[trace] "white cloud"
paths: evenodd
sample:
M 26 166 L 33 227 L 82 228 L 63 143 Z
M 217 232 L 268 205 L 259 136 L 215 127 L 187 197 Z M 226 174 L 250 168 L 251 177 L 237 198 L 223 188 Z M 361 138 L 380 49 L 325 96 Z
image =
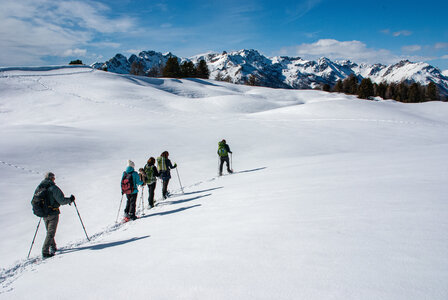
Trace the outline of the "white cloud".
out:
M 65 56 L 70 53 L 80 55 L 84 53 L 81 47 L 86 47 L 99 34 L 108 34 L 130 30 L 134 24 L 131 18 L 111 18 L 107 16 L 108 8 L 102 4 L 93 1 L 85 2 L 80 1 L 26 0 L 20 1 L 2 1 L 2 9 L 0 13 L 0 65 L 22 65 L 42 63 L 42 57 L 51 56 Z
M 444 55 L 440 58 L 443 59 L 448 59 L 448 55 Z
M 404 30 L 393 32 L 389 29 L 383 29 L 385 30 L 381 30 L 380 32 L 387 35 L 393 35 L 394 37 L 403 36 L 409 36 L 413 34 L 412 32 L 408 30 Z
M 419 51 L 423 48 L 419 45 L 410 45 L 408 46 L 404 46 L 402 47 L 402 51 L 409 52 L 414 52 Z
M 87 50 L 85 49 L 69 49 L 65 51 L 63 51 L 65 52 L 61 55 L 67 57 L 75 56 L 79 56 L 83 57 L 86 56 L 87 52 Z
M 435 49 L 441 49 L 448 48 L 448 43 L 436 43 L 434 46 Z
M 340 41 L 332 39 L 321 39 L 314 43 L 310 44 L 305 43 L 294 47 L 284 48 L 279 52 L 284 55 L 294 55 L 303 57 L 307 59 L 315 59 L 324 56 L 334 60 L 343 60 L 348 59 L 355 62 L 366 63 L 387 63 L 387 64 L 396 62 L 400 59 L 388 50 L 382 49 L 375 49 L 369 48 L 363 43 L 359 41 Z
M 393 36 L 397 37 L 400 36 L 408 36 L 412 35 L 412 32 L 407 30 L 403 30 L 395 32 L 394 31 Z

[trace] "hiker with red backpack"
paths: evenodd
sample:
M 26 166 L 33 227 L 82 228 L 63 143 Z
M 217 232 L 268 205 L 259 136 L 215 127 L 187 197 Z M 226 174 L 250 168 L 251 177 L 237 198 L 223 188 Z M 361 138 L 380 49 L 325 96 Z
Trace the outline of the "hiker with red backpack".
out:
M 138 195 L 138 190 L 137 185 L 143 185 L 144 183 L 140 178 L 139 174 L 134 170 L 135 166 L 134 162 L 128 159 L 128 165 L 126 169 L 123 173 L 121 181 L 122 194 L 126 194 L 127 200 L 126 206 L 124 211 L 125 215 L 124 220 L 133 220 L 137 219 L 135 214 L 136 210 L 136 203 Z

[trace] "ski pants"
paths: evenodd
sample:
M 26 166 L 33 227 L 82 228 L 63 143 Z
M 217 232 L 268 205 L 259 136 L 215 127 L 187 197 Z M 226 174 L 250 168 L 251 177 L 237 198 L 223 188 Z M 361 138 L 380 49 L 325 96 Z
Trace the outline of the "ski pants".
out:
M 153 184 L 148 184 L 148 192 L 149 190 L 148 202 L 150 206 L 150 207 L 154 207 L 154 194 L 156 187 L 156 182 L 151 183 Z
M 226 162 L 227 168 L 228 173 L 231 173 L 229 159 L 229 157 L 227 156 L 223 157 L 220 157 L 220 162 L 219 173 L 222 174 L 222 171 L 224 162 Z
M 44 254 L 49 254 L 50 252 L 50 247 L 52 246 L 56 247 L 55 239 L 54 239 L 56 232 L 59 219 L 59 214 L 55 214 L 57 215 L 51 215 L 43 218 L 47 232 L 45 240 L 43 245 L 42 252 Z
M 135 216 L 136 206 L 136 204 L 138 193 L 134 193 L 136 194 L 126 194 L 127 198 L 127 201 L 124 213 L 130 216 Z
M 163 198 L 166 198 L 167 196 L 168 188 L 168 184 L 170 180 L 169 178 L 167 179 L 165 179 L 163 180 L 162 191 Z

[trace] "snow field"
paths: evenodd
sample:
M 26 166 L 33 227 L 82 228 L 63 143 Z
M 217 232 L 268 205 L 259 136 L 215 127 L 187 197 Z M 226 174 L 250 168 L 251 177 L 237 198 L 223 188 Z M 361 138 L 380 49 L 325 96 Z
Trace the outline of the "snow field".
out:
M 446 117 L 448 105 L 439 102 L 411 105 L 387 101 L 376 102 L 356 100 L 349 96 L 312 91 L 280 90 L 233 85 L 214 81 L 154 79 L 112 74 L 88 69 L 61 69 L 49 70 L 9 70 L 0 75 L 0 162 L 1 248 L 0 298 L 13 299 L 37 298 L 96 299 L 100 298 L 209 299 L 446 299 L 448 271 L 447 250 L 448 209 L 446 201 L 448 172 L 446 157 L 448 136 Z M 120 199 L 119 180 L 129 158 L 142 168 L 149 156 L 155 157 L 167 149 L 173 162 L 177 162 L 185 193 L 160 202 L 137 221 L 114 226 Z M 56 241 L 62 251 L 52 259 L 31 264 L 24 261 L 38 220 L 31 212 L 30 201 L 35 188 L 48 169 L 56 173 L 56 182 L 66 195 L 74 194 L 88 233 L 94 238 L 87 243 L 74 207 L 62 206 Z M 233 166 L 237 174 L 217 178 L 217 142 L 224 137 L 233 151 Z M 38 258 L 45 234 L 41 227 L 32 254 L 33 259 Z M 172 170 L 170 189 L 180 193 L 176 170 Z M 49 278 L 66 278 L 50 289 L 45 289 Z M 161 195 L 159 182 L 156 199 Z

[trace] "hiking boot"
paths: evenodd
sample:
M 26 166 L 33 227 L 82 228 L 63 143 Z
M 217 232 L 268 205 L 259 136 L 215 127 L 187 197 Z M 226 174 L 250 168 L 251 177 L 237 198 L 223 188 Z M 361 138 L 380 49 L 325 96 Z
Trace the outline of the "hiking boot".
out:
M 52 257 L 56 254 L 52 253 L 42 253 L 43 258 L 47 258 Z
M 138 218 L 134 215 L 130 215 L 129 219 L 130 218 L 131 220 L 135 220 Z
M 54 245 L 50 246 L 50 253 L 54 253 L 53 254 L 58 250 L 56 246 L 57 245 Z

